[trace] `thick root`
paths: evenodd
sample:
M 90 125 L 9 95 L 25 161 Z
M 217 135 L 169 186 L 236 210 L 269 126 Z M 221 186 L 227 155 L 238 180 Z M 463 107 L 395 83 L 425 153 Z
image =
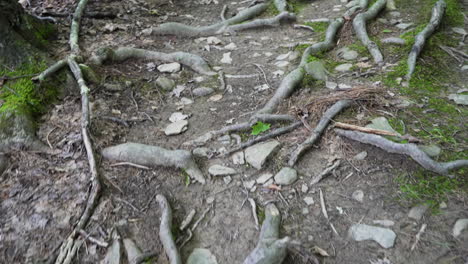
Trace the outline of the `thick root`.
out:
M 424 152 L 417 147 L 417 145 L 411 143 L 405 144 L 396 143 L 377 135 L 370 134 L 354 131 L 343 130 L 339 129 L 334 129 L 337 134 L 359 142 L 372 145 L 380 148 L 388 152 L 410 156 L 414 160 L 426 169 L 439 174 L 445 175 L 449 175 L 449 171 L 452 170 L 468 166 L 468 160 L 458 160 L 450 162 L 437 162 L 433 160 Z
M 184 169 L 187 174 L 193 179 L 203 184 L 206 182 L 203 174 L 193 159 L 191 153 L 185 150 L 168 150 L 160 147 L 134 143 L 125 143 L 115 146 L 106 148 L 102 150 L 103 157 L 107 159 L 130 162 L 146 166 L 172 166 L 178 168 Z
M 182 260 L 180 256 L 179 252 L 176 246 L 172 232 L 172 211 L 170 206 L 165 196 L 161 195 L 157 195 L 156 198 L 159 204 L 161 211 L 162 211 L 160 228 L 159 232 L 159 236 L 162 243 L 167 256 L 168 256 L 170 264 L 182 264 Z
M 272 18 L 262 19 L 258 19 L 248 22 L 240 24 L 229 26 L 224 29 L 224 32 L 234 32 L 251 29 L 263 27 L 274 27 L 279 26 L 282 21 L 288 21 L 288 20 L 292 21 L 296 20 L 296 18 L 295 14 L 287 12 L 283 12 L 278 15 Z
M 365 12 L 357 15 L 353 21 L 353 25 L 356 35 L 365 46 L 366 46 L 374 60 L 374 62 L 379 64 L 383 62 L 383 56 L 375 42 L 371 41 L 368 35 L 366 28 L 366 23 L 371 19 L 375 18 L 381 10 L 385 8 L 387 0 L 379 0 L 375 3 Z
M 242 264 L 281 264 L 286 256 L 287 252 L 287 247 L 290 241 L 290 237 L 286 237 L 282 239 L 279 239 L 279 231 L 281 220 L 281 216 L 279 211 L 273 203 L 266 205 L 265 212 L 265 219 L 263 223 L 258 243 L 254 250 L 250 254 L 245 260 Z
M 276 8 L 280 13 L 282 12 L 286 12 L 287 10 L 287 1 L 285 0 L 274 0 L 274 4 Z
M 320 137 L 327 127 L 331 120 L 333 118 L 340 112 L 344 109 L 348 107 L 352 104 L 352 100 L 341 100 L 337 102 L 326 111 L 325 112 L 319 122 L 315 128 L 312 132 L 309 138 L 299 145 L 297 149 L 292 153 L 288 163 L 290 167 L 294 166 L 302 154 L 307 150 L 311 148 Z
M 109 48 L 103 48 L 94 53 L 90 60 L 92 64 L 100 65 L 107 61 L 121 62 L 131 58 L 150 60 L 158 60 L 166 62 L 177 62 L 191 68 L 196 72 L 202 74 L 212 76 L 217 74 L 216 72 L 212 71 L 207 62 L 198 55 L 182 52 L 165 53 L 134 48 L 126 47 L 120 47 L 115 49 Z
M 408 72 L 406 78 L 410 79 L 415 69 L 417 57 L 418 57 L 424 47 L 427 38 L 432 35 L 441 22 L 446 8 L 446 2 L 443 0 L 439 0 L 435 5 L 432 10 L 432 15 L 430 20 L 426 27 L 416 36 L 414 44 L 410 53 L 409 54 L 407 63 L 408 65 Z

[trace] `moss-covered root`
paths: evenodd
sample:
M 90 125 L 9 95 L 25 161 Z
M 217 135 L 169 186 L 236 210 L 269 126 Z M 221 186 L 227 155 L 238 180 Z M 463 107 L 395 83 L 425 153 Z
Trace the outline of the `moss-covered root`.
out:
M 267 9 L 268 5 L 266 4 L 259 4 L 241 11 L 237 15 L 233 17 L 212 25 L 207 26 L 195 27 L 186 25 L 179 23 L 175 23 L 171 22 L 162 24 L 157 27 L 153 27 L 148 29 L 143 30 L 142 34 L 149 35 L 171 35 L 191 37 L 208 36 L 223 33 L 228 26 L 238 24 L 250 19 L 259 15 Z
M 366 46 L 374 60 L 374 62 L 379 64 L 383 62 L 383 56 L 375 42 L 371 41 L 368 35 L 366 27 L 366 23 L 377 16 L 379 12 L 383 10 L 386 6 L 387 0 L 379 0 L 373 4 L 366 12 L 358 14 L 353 21 L 353 25 L 356 35 L 365 46 Z
M 273 203 L 266 205 L 265 212 L 265 219 L 263 223 L 258 243 L 254 250 L 250 254 L 245 260 L 242 264 L 281 264 L 286 256 L 287 252 L 287 247 L 290 241 L 290 237 L 286 237 L 282 239 L 279 239 L 279 231 L 281 220 L 281 216 L 279 211 Z
M 337 102 L 326 111 L 325 112 L 317 125 L 314 129 L 309 137 L 302 143 L 298 147 L 292 154 L 288 162 L 289 166 L 294 166 L 302 154 L 306 151 L 311 148 L 320 137 L 325 130 L 332 119 L 339 113 L 344 109 L 348 107 L 352 104 L 352 100 L 341 100 Z
M 449 171 L 464 167 L 468 167 L 468 160 L 458 160 L 450 162 L 437 162 L 433 160 L 425 153 L 414 144 L 411 143 L 405 144 L 396 143 L 380 136 L 356 131 L 340 130 L 342 129 L 334 129 L 337 134 L 359 142 L 372 145 L 380 148 L 388 152 L 410 156 L 414 160 L 424 168 L 433 172 L 443 175 L 449 175 Z
M 160 219 L 161 219 L 159 234 L 160 239 L 163 246 L 166 254 L 169 259 L 169 264 L 182 264 L 182 260 L 180 256 L 179 252 L 176 246 L 172 232 L 172 211 L 170 206 L 165 196 L 161 195 L 157 195 L 156 198 L 159 204 L 162 214 Z
M 417 57 L 418 57 L 424 47 L 427 38 L 433 34 L 433 33 L 440 24 L 442 20 L 446 7 L 446 2 L 443 0 L 439 0 L 432 9 L 432 13 L 431 18 L 427 26 L 416 36 L 414 44 L 409 54 L 407 64 L 408 62 L 408 68 L 407 79 L 410 79 L 415 69 Z
M 90 60 L 92 64 L 100 65 L 107 61 L 121 62 L 131 58 L 150 60 L 158 60 L 168 62 L 177 62 L 189 67 L 198 73 L 211 76 L 216 75 L 216 72 L 212 71 L 207 62 L 198 55 L 182 52 L 165 53 L 134 48 L 126 47 L 120 47 L 115 49 L 109 48 L 102 48 L 94 53 Z
M 147 166 L 170 166 L 182 169 L 193 179 L 203 184 L 206 182 L 203 174 L 193 159 L 191 153 L 185 150 L 168 150 L 160 147 L 134 143 L 126 143 L 106 148 L 102 150 L 103 157 L 107 159 L 114 160 L 125 161 Z

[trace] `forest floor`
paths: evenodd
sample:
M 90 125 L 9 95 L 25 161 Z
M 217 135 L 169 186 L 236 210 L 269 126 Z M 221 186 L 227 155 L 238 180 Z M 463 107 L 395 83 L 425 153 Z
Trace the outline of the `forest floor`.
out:
M 240 263 L 256 245 L 259 233 L 247 198 L 254 198 L 260 220 L 264 217 L 263 208 L 267 202 L 275 201 L 282 216 L 281 235 L 299 241 L 303 246 L 289 249 L 285 263 L 313 263 L 315 256 L 322 263 L 468 263 L 468 231 L 453 237 L 453 228 L 456 220 L 468 218 L 467 169 L 455 170 L 453 179 L 426 171 L 407 156 L 387 153 L 381 149 L 339 137 L 330 128 L 312 149 L 302 157 L 294 168 L 300 177 L 290 185 L 265 185 L 255 182 L 261 175 L 278 173 L 285 166 L 292 150 L 309 136 L 309 130 L 302 126 L 292 132 L 275 138 L 281 145 L 260 170 L 230 156 L 216 155 L 235 146 L 237 137 L 244 141 L 255 138 L 249 131 L 214 139 L 197 151 L 208 155 L 195 159 L 208 179 L 208 168 L 214 165 L 230 167 L 236 171 L 232 176 L 211 176 L 205 185 L 191 182 L 183 171 L 172 168 L 156 167 L 147 170 L 130 166 L 115 166 L 115 161 L 99 160 L 99 170 L 103 177 L 104 192 L 86 230 L 92 237 L 112 243 L 112 232 L 117 231 L 121 238 L 131 238 L 144 251 L 160 252 L 155 263 L 168 263 L 158 236 L 161 212 L 155 199 L 156 194 L 166 194 L 173 209 L 174 229 L 179 247 L 188 234 L 177 229 L 190 211 L 196 210 L 195 220 L 209 209 L 190 239 L 181 249 L 182 259 L 186 260 L 194 248 L 205 248 L 215 255 L 218 263 Z M 224 72 L 227 87 L 221 91 L 218 78 L 198 74 L 185 67 L 175 73 L 161 73 L 156 69 L 163 62 L 131 60 L 95 68 L 101 83 L 91 84 L 92 138 L 98 152 L 105 147 L 127 142 L 155 145 L 170 149 L 193 149 L 182 144 L 209 131 L 246 120 L 270 98 L 285 75 L 297 66 L 302 45 L 295 47 L 290 44 L 323 41 L 323 25 L 309 23 L 316 31 L 292 27 L 316 18 L 335 18 L 344 13 L 346 4 L 336 0 L 330 1 L 294 2 L 297 21 L 274 27 L 217 35 L 215 39 L 143 35 L 141 30 L 167 22 L 179 22 L 192 25 L 207 25 L 218 22 L 224 5 L 228 5 L 227 18 L 248 6 L 251 1 L 209 0 L 164 2 L 152 0 L 112 1 L 89 1 L 86 12 L 109 12 L 119 14 L 115 19 L 83 18 L 80 41 L 86 56 L 103 46 L 126 46 L 164 52 L 184 51 L 200 55 L 213 68 Z M 352 34 L 352 28 L 342 32 L 337 46 L 321 58 L 328 71 L 328 81 L 304 81 L 291 97 L 280 105 L 278 113 L 290 114 L 317 98 L 342 90 L 363 87 L 376 87 L 381 89 L 377 96 L 338 115 L 335 121 L 364 126 L 379 117 L 385 117 L 398 133 L 417 136 L 426 144 L 439 146 L 442 150 L 436 160 L 445 161 L 467 157 L 467 107 L 448 99 L 449 95 L 467 92 L 468 77 L 461 64 L 438 48 L 438 40 L 452 40 L 443 43 L 467 52 L 466 46 L 451 25 L 443 25 L 420 59 L 413 86 L 398 82 L 398 64 L 408 54 L 408 44 L 397 46 L 378 41 L 384 56 L 384 65 L 376 65 L 365 48 Z M 81 214 L 89 191 L 88 165 L 80 134 L 80 95 L 73 83 L 63 83 L 69 93 L 41 118 L 38 129 L 39 138 L 62 153 L 53 155 L 19 151 L 11 156 L 12 163 L 0 179 L 0 263 L 36 263 L 47 258 L 66 237 Z M 370 34 L 375 41 L 400 35 L 425 23 L 430 15 L 429 1 L 419 0 L 410 5 L 397 2 L 397 10 L 383 12 L 367 26 Z M 348 232 L 353 224 L 366 224 L 391 230 L 397 235 L 393 246 L 385 249 L 373 240 L 355 241 Z M 31 1 L 30 10 L 38 14 L 55 13 L 73 13 L 75 1 Z M 59 18 L 59 37 L 51 42 L 51 54 L 58 59 L 68 51 L 69 18 Z M 97 263 L 105 257 L 106 249 L 86 240 L 79 252 L 75 263 Z M 177 135 L 166 136 L 165 131 L 175 111 L 187 115 L 188 129 Z M 339 166 L 318 183 L 311 184 L 311 179 L 339 160 Z M 174 80 L 175 88 L 162 90 L 155 82 L 160 76 Z M 345 61 L 337 51 L 344 47 L 357 51 L 358 57 Z M 193 91 L 201 87 L 213 88 L 213 94 L 197 97 Z M 334 67 L 351 62 L 350 71 L 338 72 Z M 414 217 L 414 211 L 426 203 L 429 208 Z M 328 219 L 324 217 L 320 194 L 324 197 Z M 411 249 L 423 225 L 427 225 L 415 247 Z M 316 247 L 323 249 L 329 256 L 318 255 Z M 404 30 L 396 27 L 406 23 L 414 23 Z M 310 125 L 314 127 L 318 116 L 313 116 Z M 230 53 L 230 64 L 222 59 Z M 269 9 L 262 17 L 273 16 Z M 341 88 L 330 89 L 334 82 Z M 282 124 L 272 124 L 270 131 Z

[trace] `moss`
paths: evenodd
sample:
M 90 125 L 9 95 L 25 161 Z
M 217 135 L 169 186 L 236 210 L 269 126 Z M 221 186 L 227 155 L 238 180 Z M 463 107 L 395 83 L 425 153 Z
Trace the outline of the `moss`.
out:
M 264 11 L 265 16 L 270 17 L 278 15 L 280 13 L 276 7 L 274 3 L 274 1 L 270 1 L 267 8 L 265 12 Z
M 442 23 L 443 26 L 462 26 L 464 23 L 463 11 L 460 5 L 460 1 L 456 0 L 445 0 L 447 6 L 443 22 Z M 416 22 L 419 24 L 427 23 L 430 19 L 433 7 L 438 0 L 420 0 L 418 7 L 418 12 L 416 12 Z M 413 9 L 416 3 L 414 1 L 400 0 L 396 0 L 396 5 L 402 10 L 409 9 L 407 10 Z
M 289 10 L 296 14 L 299 14 L 301 10 L 305 8 L 305 7 L 310 5 L 310 1 L 304 0 L 293 0 L 288 2 L 289 4 Z
M 21 32 L 23 37 L 37 47 L 43 49 L 47 48 L 49 43 L 49 39 L 55 35 L 56 35 L 57 31 L 54 25 L 36 19 L 28 15 L 24 17 L 25 23 L 21 24 L 22 28 Z

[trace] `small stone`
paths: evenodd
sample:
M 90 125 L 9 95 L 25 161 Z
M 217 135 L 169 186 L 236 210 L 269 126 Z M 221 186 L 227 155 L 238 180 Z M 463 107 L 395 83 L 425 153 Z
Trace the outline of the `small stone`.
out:
M 188 117 L 188 115 L 186 115 L 181 112 L 174 112 L 174 114 L 173 112 L 169 118 L 169 121 L 173 123 L 174 123 L 181 120 L 186 120 Z
M 246 160 L 250 165 L 258 170 L 260 170 L 263 166 L 267 159 L 279 148 L 280 144 L 278 141 L 274 140 L 273 141 L 269 141 L 264 143 L 260 143 L 247 148 L 245 151 L 245 158 Z
M 181 65 L 179 63 L 175 62 L 171 63 L 165 64 L 163 64 L 157 67 L 158 71 L 162 72 L 163 73 L 173 73 L 177 72 L 181 70 Z
M 187 120 L 181 120 L 176 122 L 175 122 L 168 125 L 165 130 L 165 134 L 169 136 L 170 135 L 177 135 L 187 130 L 188 122 Z
M 193 100 L 190 99 L 185 97 L 182 97 L 180 101 L 180 104 L 183 105 L 188 105 L 193 104 Z
M 461 235 L 464 229 L 468 227 L 468 219 L 458 219 L 455 224 L 453 228 L 453 233 L 452 233 L 455 238 Z
M 290 63 L 287 61 L 279 61 L 275 63 L 276 66 L 280 68 L 282 68 L 287 67 Z
M 406 30 L 407 29 L 413 25 L 413 23 L 400 23 L 396 25 L 396 27 L 402 30 Z
M 280 70 L 278 70 L 272 73 L 274 77 L 279 77 L 283 75 L 284 75 L 284 71 Z
M 382 43 L 388 44 L 405 45 L 406 43 L 406 41 L 404 39 L 396 37 L 390 37 L 388 38 L 382 39 Z
M 301 189 L 302 193 L 307 193 L 309 189 L 307 185 L 306 184 L 302 184 Z
M 400 17 L 401 15 L 401 13 L 397 11 L 393 11 L 389 13 L 390 16 L 395 17 Z
M 303 201 L 304 199 L 304 201 L 307 205 L 311 205 L 314 204 L 314 200 L 313 197 L 307 196 L 309 197 L 304 197 Z
M 468 33 L 465 31 L 466 30 L 460 27 L 453 27 L 452 30 L 454 32 L 461 35 L 467 35 Z
M 224 179 L 223 180 L 226 185 L 227 185 L 232 181 L 232 177 L 230 176 L 226 176 L 222 178 Z
M 439 208 L 442 209 L 446 209 L 447 208 L 447 204 L 445 202 L 441 202 L 439 205 Z
M 468 71 L 468 65 L 464 65 L 463 67 L 462 65 L 461 71 Z
M 217 45 L 222 43 L 222 42 L 219 38 L 212 36 L 211 36 L 207 38 L 207 43 L 211 45 Z
M 293 183 L 298 179 L 297 172 L 297 171 L 291 168 L 285 167 L 281 169 L 274 177 L 276 183 L 282 185 L 289 185 Z
M 391 230 L 386 228 L 371 226 L 363 224 L 354 224 L 349 230 L 349 236 L 356 241 L 372 240 L 376 242 L 384 248 L 389 248 L 393 247 L 396 237 L 396 233 Z
M 192 252 L 188 258 L 187 263 L 188 264 L 218 264 L 216 257 L 208 250 L 203 248 L 195 248 Z
M 222 144 L 226 145 L 231 143 L 231 139 L 230 135 L 226 135 L 219 137 L 218 140 Z
M 209 158 L 211 154 L 211 152 L 208 148 L 202 147 L 198 148 L 195 148 L 192 153 L 196 156 L 201 157 Z
M 270 88 L 267 84 L 263 84 L 263 85 L 256 86 L 255 85 L 254 90 L 258 91 L 262 91 L 267 90 Z
M 287 59 L 290 61 L 293 61 L 299 58 L 300 56 L 301 58 L 301 53 L 297 51 L 293 51 L 295 52 L 291 52 L 291 53 Z
M 365 193 L 361 190 L 357 190 L 353 192 L 352 197 L 355 200 L 361 203 L 363 202 L 364 194 Z
M 425 204 L 424 204 L 414 207 L 409 211 L 408 216 L 408 217 L 413 219 L 417 221 L 421 220 L 423 216 L 429 208 L 429 206 Z
M 215 201 L 215 197 L 214 196 L 210 196 L 206 198 L 206 202 L 207 204 L 211 204 Z
M 231 168 L 220 165 L 212 165 L 208 170 L 209 173 L 214 176 L 223 176 L 236 174 L 237 172 L 236 170 Z
M 208 101 L 211 101 L 216 102 L 222 99 L 223 97 L 223 95 L 221 94 L 216 94 L 218 95 L 214 95 L 209 98 Z
M 346 47 L 342 48 L 337 51 L 338 58 L 339 57 L 346 60 L 356 60 L 358 56 L 358 54 L 357 52 Z
M 201 87 L 197 88 L 192 91 L 193 95 L 198 96 L 206 96 L 212 94 L 214 91 L 214 89 L 206 87 Z
M 334 82 L 327 81 L 326 83 L 325 81 L 325 84 L 326 88 L 331 89 L 332 89 L 332 90 L 337 88 L 338 84 Z
M 264 184 L 273 177 L 273 174 L 269 173 L 265 173 L 261 175 L 257 178 L 256 182 L 259 184 Z
M 394 226 L 394 221 L 388 220 L 373 220 L 373 224 L 382 225 L 380 226 L 389 227 Z
M 231 52 L 227 52 L 229 53 L 225 53 L 224 52 L 223 57 L 220 62 L 224 64 L 232 64 Z
M 326 81 L 327 79 L 327 71 L 324 65 L 321 61 L 314 61 L 307 63 L 304 68 L 307 74 L 313 77 L 314 79 L 319 80 Z
M 302 214 L 305 215 L 309 214 L 309 209 L 307 208 L 303 208 L 302 210 Z
M 231 42 L 231 43 L 225 46 L 224 49 L 229 50 L 236 50 L 237 48 L 236 44 Z
M 363 151 L 357 154 L 352 158 L 355 160 L 363 160 L 367 157 L 368 153 L 365 151 Z
M 243 151 L 237 151 L 239 152 L 235 152 L 232 156 L 233 164 L 237 165 L 241 165 L 245 164 L 245 156 Z
M 292 52 L 289 52 L 285 54 L 282 54 L 276 57 L 277 62 L 278 61 L 281 61 L 286 59 L 290 56 Z
M 256 183 L 255 180 L 250 180 L 252 181 L 245 181 L 243 185 L 244 185 L 245 188 L 249 190 L 254 187 L 255 183 Z
M 265 52 L 264 55 L 268 57 L 274 56 L 273 55 L 273 53 L 271 52 Z
M 466 94 L 451 94 L 447 97 L 451 100 L 455 101 L 456 104 L 463 105 L 468 105 L 468 95 Z
M 171 91 L 175 86 L 175 81 L 171 79 L 167 78 L 163 76 L 161 76 L 157 78 L 155 82 L 157 86 L 158 86 L 162 89 L 166 91 Z
M 336 68 L 335 66 L 335 70 L 339 72 L 346 72 L 350 71 L 353 66 L 352 64 L 348 63 L 344 64 L 342 64 L 337 66 Z
M 353 87 L 351 86 L 350 85 L 341 83 L 342 84 L 338 84 L 338 88 L 341 89 L 350 89 Z

